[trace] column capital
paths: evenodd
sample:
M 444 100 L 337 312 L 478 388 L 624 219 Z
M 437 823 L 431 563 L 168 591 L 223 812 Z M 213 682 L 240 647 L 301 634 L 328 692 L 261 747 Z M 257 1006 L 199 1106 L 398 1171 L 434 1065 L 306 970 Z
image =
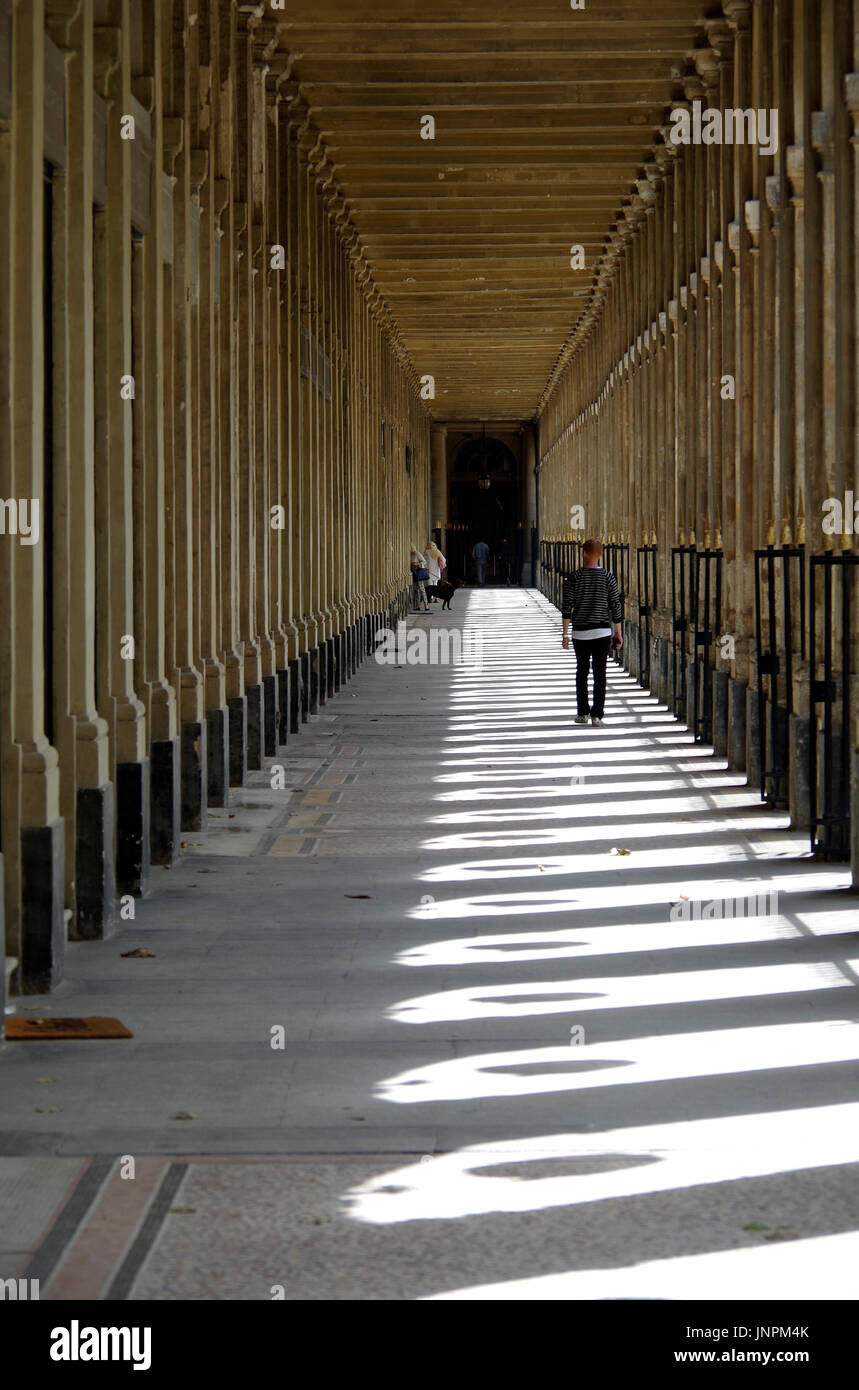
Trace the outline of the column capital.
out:
M 707 36 L 708 43 L 717 56 L 717 66 L 720 68 L 730 61 L 734 44 L 734 34 L 730 24 L 727 20 L 720 18 L 706 20 L 704 25 Z
M 752 0 L 723 0 L 722 7 L 726 18 L 732 29 L 736 31 L 748 31 L 750 24 L 752 5 Z
M 93 35 L 94 84 L 99 95 L 105 100 L 109 100 L 110 77 L 120 64 L 121 29 L 111 26 L 94 25 Z
M 761 208 L 759 200 L 747 200 L 744 207 L 745 217 L 745 223 L 751 238 L 754 250 L 758 250 L 760 237 L 761 213 Z
M 45 0 L 45 24 L 48 34 L 56 45 L 62 49 L 68 49 L 70 45 L 70 32 L 72 26 L 79 16 L 83 0 Z

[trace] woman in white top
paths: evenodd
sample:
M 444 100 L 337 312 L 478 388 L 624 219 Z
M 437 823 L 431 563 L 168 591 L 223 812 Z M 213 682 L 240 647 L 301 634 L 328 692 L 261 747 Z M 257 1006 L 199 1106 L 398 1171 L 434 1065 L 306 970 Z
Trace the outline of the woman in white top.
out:
M 421 599 L 424 605 L 424 612 L 430 612 L 425 586 L 425 581 L 417 578 L 418 572 L 426 572 L 429 568 L 427 560 L 416 548 L 412 547 L 410 554 L 410 565 L 412 576 L 412 590 L 413 612 L 418 612 Z
M 431 541 L 427 546 L 426 565 L 429 572 L 429 585 L 438 585 L 442 577 L 442 573 L 446 567 L 446 560 L 435 543 Z M 437 598 L 433 596 L 432 603 L 438 602 Z

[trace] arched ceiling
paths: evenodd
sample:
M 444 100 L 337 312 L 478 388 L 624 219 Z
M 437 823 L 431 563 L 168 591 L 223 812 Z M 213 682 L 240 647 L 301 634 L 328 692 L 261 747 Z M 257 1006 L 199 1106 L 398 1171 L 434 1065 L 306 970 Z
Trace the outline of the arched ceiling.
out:
M 677 75 L 709 9 L 688 0 L 587 0 L 585 9 L 572 9 L 567 0 L 287 0 L 285 12 L 274 15 L 293 59 L 292 72 L 326 148 L 378 287 L 393 313 L 418 374 L 435 377 L 435 418 L 526 419 L 533 415 L 555 361 L 589 300 L 597 257 L 677 91 Z M 584 247 L 585 270 L 571 269 L 571 246 Z M 421 139 L 421 117 L 434 117 L 435 139 Z

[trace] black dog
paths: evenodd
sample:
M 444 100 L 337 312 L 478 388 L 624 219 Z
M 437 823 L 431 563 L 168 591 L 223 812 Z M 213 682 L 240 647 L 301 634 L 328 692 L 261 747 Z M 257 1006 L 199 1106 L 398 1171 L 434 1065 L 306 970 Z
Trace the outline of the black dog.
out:
M 462 586 L 461 581 L 455 584 L 443 579 L 436 585 L 427 584 L 425 587 L 428 596 L 432 598 L 440 598 L 443 600 L 442 609 L 450 609 L 450 602 L 457 588 Z

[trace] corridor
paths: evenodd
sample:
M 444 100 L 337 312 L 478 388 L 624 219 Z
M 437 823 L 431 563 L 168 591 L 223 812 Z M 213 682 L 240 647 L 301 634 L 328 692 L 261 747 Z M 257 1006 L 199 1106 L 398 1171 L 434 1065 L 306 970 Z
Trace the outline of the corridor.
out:
M 156 872 L 151 892 L 110 940 L 69 944 L 66 979 L 52 994 L 18 1001 L 23 1017 L 117 1016 L 134 1036 L 120 1041 L 10 1043 L 0 1067 L 3 1262 L 42 1280 L 42 1299 L 287 1300 L 795 1298 L 800 1270 L 805 1299 L 844 1298 L 859 1251 L 855 985 L 859 961 L 849 867 L 814 863 L 803 837 L 621 668 L 612 664 L 605 727 L 573 725 L 573 653 L 561 651 L 559 613 L 535 590 L 460 591 L 449 612 L 409 618 L 409 634 L 440 627 L 462 636 L 463 664 L 383 664 L 370 658 L 283 755 L 269 760 L 206 830 L 187 834 L 183 859 Z M 121 1176 L 126 1156 L 136 1158 L 135 1182 Z
M 0 1097 L 0 1302 L 43 1304 L 5 1345 L 38 1346 L 67 1307 L 56 1359 L 132 1360 L 131 1331 L 181 1332 L 185 1378 L 227 1373 L 207 1303 L 247 1305 L 223 1337 L 284 1359 L 270 1302 L 581 1300 L 636 1376 L 684 1359 L 699 1335 L 731 1337 L 724 1360 L 746 1360 L 752 1327 L 791 1322 L 760 1351 L 825 1372 L 859 1265 L 859 0 L 376 0 L 0 0 Z M 563 622 L 599 656 L 611 644 L 605 723 L 575 723 L 574 653 L 562 647 Z M 130 1304 L 126 1343 L 78 1359 L 81 1319 Z M 149 1365 L 162 1378 L 172 1352 L 163 1336 Z

